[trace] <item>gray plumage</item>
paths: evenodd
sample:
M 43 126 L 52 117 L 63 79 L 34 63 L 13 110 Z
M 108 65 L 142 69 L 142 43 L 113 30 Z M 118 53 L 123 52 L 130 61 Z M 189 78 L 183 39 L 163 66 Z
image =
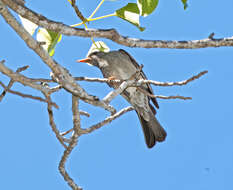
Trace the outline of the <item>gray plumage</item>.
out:
M 166 137 L 166 131 L 162 127 L 158 121 L 155 116 L 156 112 L 154 107 L 150 103 L 150 99 L 156 107 L 159 108 L 158 104 L 155 98 L 150 97 L 135 87 L 128 87 L 121 95 L 134 107 L 139 118 L 144 134 L 146 143 L 149 148 L 151 148 L 155 145 L 157 141 L 160 142 L 164 141 Z M 88 57 L 88 61 L 86 60 L 89 64 L 96 66 L 100 69 L 102 73 L 105 78 L 113 77 L 119 79 L 125 80 L 130 78 L 140 67 L 139 66 L 132 56 L 131 56 L 124 50 L 121 49 L 117 51 L 111 51 L 107 53 L 101 52 L 97 52 L 91 53 Z M 153 95 L 153 90 L 149 84 L 146 84 L 141 87 L 149 93 Z M 114 88 L 117 88 L 120 84 L 112 83 L 110 81 L 109 85 Z M 141 72 L 139 78 L 140 79 L 146 79 L 145 73 Z

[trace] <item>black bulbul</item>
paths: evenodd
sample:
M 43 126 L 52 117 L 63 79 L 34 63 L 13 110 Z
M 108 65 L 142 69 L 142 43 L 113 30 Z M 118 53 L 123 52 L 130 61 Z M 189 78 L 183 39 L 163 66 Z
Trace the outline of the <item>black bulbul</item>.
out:
M 144 91 L 148 92 L 148 93 L 153 95 L 153 91 L 150 84 L 145 84 L 141 87 L 143 91 L 136 87 L 129 87 L 123 91 L 122 95 L 135 109 L 140 121 L 144 134 L 146 143 L 148 148 L 152 148 L 156 143 L 157 141 L 160 142 L 164 141 L 166 137 L 166 131 L 162 127 L 158 121 L 155 116 L 156 112 L 155 108 L 151 105 L 150 100 L 156 108 L 160 108 L 155 98 L 148 96 Z M 85 62 L 90 64 L 99 68 L 105 78 L 114 79 L 126 80 L 133 76 L 141 68 L 132 56 L 124 50 L 121 49 L 117 51 L 103 52 L 96 52 L 89 54 L 86 59 L 79 60 L 79 62 Z M 111 87 L 115 88 L 119 87 L 119 83 L 110 82 L 108 83 Z M 143 71 L 141 71 L 139 75 L 138 79 L 147 79 Z

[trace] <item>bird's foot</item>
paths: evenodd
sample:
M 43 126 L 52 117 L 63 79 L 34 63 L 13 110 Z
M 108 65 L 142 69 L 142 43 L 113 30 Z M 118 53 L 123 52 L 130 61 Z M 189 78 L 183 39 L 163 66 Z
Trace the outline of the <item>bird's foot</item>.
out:
M 108 77 L 108 79 L 109 81 L 116 80 L 118 79 L 114 76 L 112 76 Z

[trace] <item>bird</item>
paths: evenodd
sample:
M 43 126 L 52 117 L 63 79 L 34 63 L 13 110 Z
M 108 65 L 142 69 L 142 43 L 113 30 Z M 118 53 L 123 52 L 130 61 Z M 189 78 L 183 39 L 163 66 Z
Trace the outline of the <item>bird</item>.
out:
M 133 107 L 137 114 L 141 124 L 144 134 L 145 141 L 148 148 L 151 148 L 155 146 L 156 142 L 162 142 L 166 139 L 167 133 L 156 118 L 156 110 L 154 106 L 158 109 L 159 107 L 157 100 L 148 94 L 154 95 L 152 88 L 150 84 L 144 84 L 140 87 L 129 87 L 122 92 L 121 94 Z M 139 75 L 137 79 L 148 79 L 144 73 L 141 69 L 142 68 L 131 55 L 122 49 L 117 50 L 106 52 L 99 51 L 90 53 L 86 58 L 76 61 L 79 62 L 84 62 L 90 65 L 98 67 L 102 73 L 104 78 L 110 79 L 108 85 L 114 88 L 118 88 L 120 84 L 118 83 L 111 82 L 112 79 L 127 80 L 135 74 L 139 69 L 140 71 Z M 151 101 L 154 105 L 152 107 Z

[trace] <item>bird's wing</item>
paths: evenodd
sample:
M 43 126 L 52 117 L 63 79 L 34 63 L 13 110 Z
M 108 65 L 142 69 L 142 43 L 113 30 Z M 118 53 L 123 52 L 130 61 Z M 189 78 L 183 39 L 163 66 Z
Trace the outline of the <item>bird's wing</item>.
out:
M 128 56 L 131 61 L 137 69 L 140 69 L 140 67 L 138 63 L 136 61 L 129 53 L 122 49 L 119 49 L 120 52 Z M 154 93 L 152 88 L 150 84 L 147 84 L 147 89 L 146 89 L 149 93 L 153 95 Z M 154 98 L 150 97 L 150 98 L 155 106 L 158 108 L 159 108 L 158 102 L 157 102 L 156 98 Z M 141 72 L 142 78 L 146 80 L 147 80 L 147 78 L 144 72 L 142 70 Z

